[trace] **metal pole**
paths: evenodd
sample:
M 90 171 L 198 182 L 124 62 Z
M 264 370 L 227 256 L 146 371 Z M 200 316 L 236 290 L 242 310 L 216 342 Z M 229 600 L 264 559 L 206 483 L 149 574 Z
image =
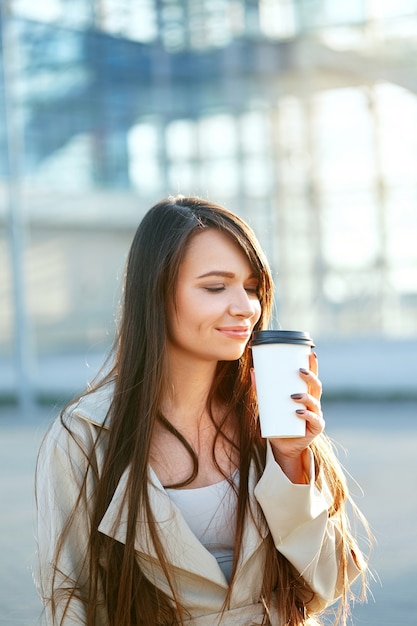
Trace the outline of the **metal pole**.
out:
M 10 10 L 9 3 L 0 4 L 1 47 L 3 68 L 4 117 L 5 121 L 8 168 L 8 211 L 7 215 L 8 231 L 8 239 L 11 261 L 14 316 L 14 323 L 16 387 L 19 405 L 23 411 L 28 412 L 34 407 L 34 394 L 31 375 L 33 360 L 29 319 L 26 303 L 26 292 L 24 264 L 25 242 L 24 231 L 25 227 L 20 194 L 20 163 L 22 151 L 20 118 L 14 91 L 15 83 L 15 70 L 13 54 L 16 49 L 16 43 L 10 18 Z

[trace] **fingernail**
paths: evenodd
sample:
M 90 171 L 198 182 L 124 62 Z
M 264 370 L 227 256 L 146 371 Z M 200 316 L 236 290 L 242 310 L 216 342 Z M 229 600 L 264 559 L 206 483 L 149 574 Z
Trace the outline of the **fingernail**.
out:
M 296 394 L 291 394 L 291 398 L 294 399 L 300 399 L 304 396 L 300 393 L 294 393 Z
M 304 374 L 309 374 L 309 371 L 303 368 L 300 368 L 299 371 Z
M 317 358 L 318 360 L 317 354 L 313 351 L 312 353 L 316 360 Z
M 301 415 L 305 413 L 305 409 L 297 409 L 296 412 L 297 414 Z

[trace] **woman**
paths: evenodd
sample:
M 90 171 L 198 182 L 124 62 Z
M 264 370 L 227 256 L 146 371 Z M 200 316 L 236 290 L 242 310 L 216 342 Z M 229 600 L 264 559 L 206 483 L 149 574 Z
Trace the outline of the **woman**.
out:
M 340 620 L 347 614 L 349 589 L 353 580 L 367 571 L 364 559 L 350 531 L 346 511 L 349 496 L 342 471 L 323 432 L 324 424 L 320 406 L 321 387 L 314 353 L 308 370 L 299 373 L 308 386 L 309 394 L 292 390 L 295 411 L 302 402 L 307 408 L 300 416 L 307 424 L 305 438 L 263 440 L 260 436 L 255 393 L 251 378 L 251 355 L 248 343 L 253 330 L 268 327 L 274 290 L 269 267 L 252 231 L 241 219 L 219 206 L 197 198 L 176 197 L 159 202 L 146 215 L 137 229 L 127 263 L 121 324 L 114 345 L 111 370 L 63 411 L 48 433 L 40 451 L 37 473 L 39 567 L 39 590 L 45 606 L 45 624 L 68 626 L 248 625 L 252 624 L 295 625 L 319 623 L 314 616 L 341 597 Z

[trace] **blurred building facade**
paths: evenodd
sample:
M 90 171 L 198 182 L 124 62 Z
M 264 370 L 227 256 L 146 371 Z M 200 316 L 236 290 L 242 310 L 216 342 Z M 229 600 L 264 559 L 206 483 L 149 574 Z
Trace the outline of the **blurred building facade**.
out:
M 140 217 L 156 200 L 171 194 L 200 195 L 224 204 L 249 221 L 266 249 L 276 278 L 278 319 L 283 327 L 308 328 L 317 338 L 364 336 L 404 338 L 417 335 L 417 1 L 405 0 L 200 0 L 3 0 L 1 5 L 0 128 L 0 351 L 11 355 L 19 326 L 24 325 L 35 354 L 92 348 L 104 349 L 112 337 L 127 250 Z

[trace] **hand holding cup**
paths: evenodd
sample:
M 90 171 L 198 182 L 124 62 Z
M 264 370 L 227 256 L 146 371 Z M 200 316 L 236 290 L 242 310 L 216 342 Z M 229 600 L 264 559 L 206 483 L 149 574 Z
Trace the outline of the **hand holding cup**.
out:
M 310 361 L 309 357 L 314 344 L 309 334 L 302 331 L 278 330 L 256 331 L 251 342 L 258 400 L 261 435 L 266 438 L 284 438 L 303 437 L 306 433 L 306 422 L 295 415 L 294 400 L 302 403 L 304 396 L 308 394 L 308 379 L 304 376 L 309 373 Z M 301 395 L 296 393 L 296 397 L 291 398 L 291 393 L 301 390 Z

